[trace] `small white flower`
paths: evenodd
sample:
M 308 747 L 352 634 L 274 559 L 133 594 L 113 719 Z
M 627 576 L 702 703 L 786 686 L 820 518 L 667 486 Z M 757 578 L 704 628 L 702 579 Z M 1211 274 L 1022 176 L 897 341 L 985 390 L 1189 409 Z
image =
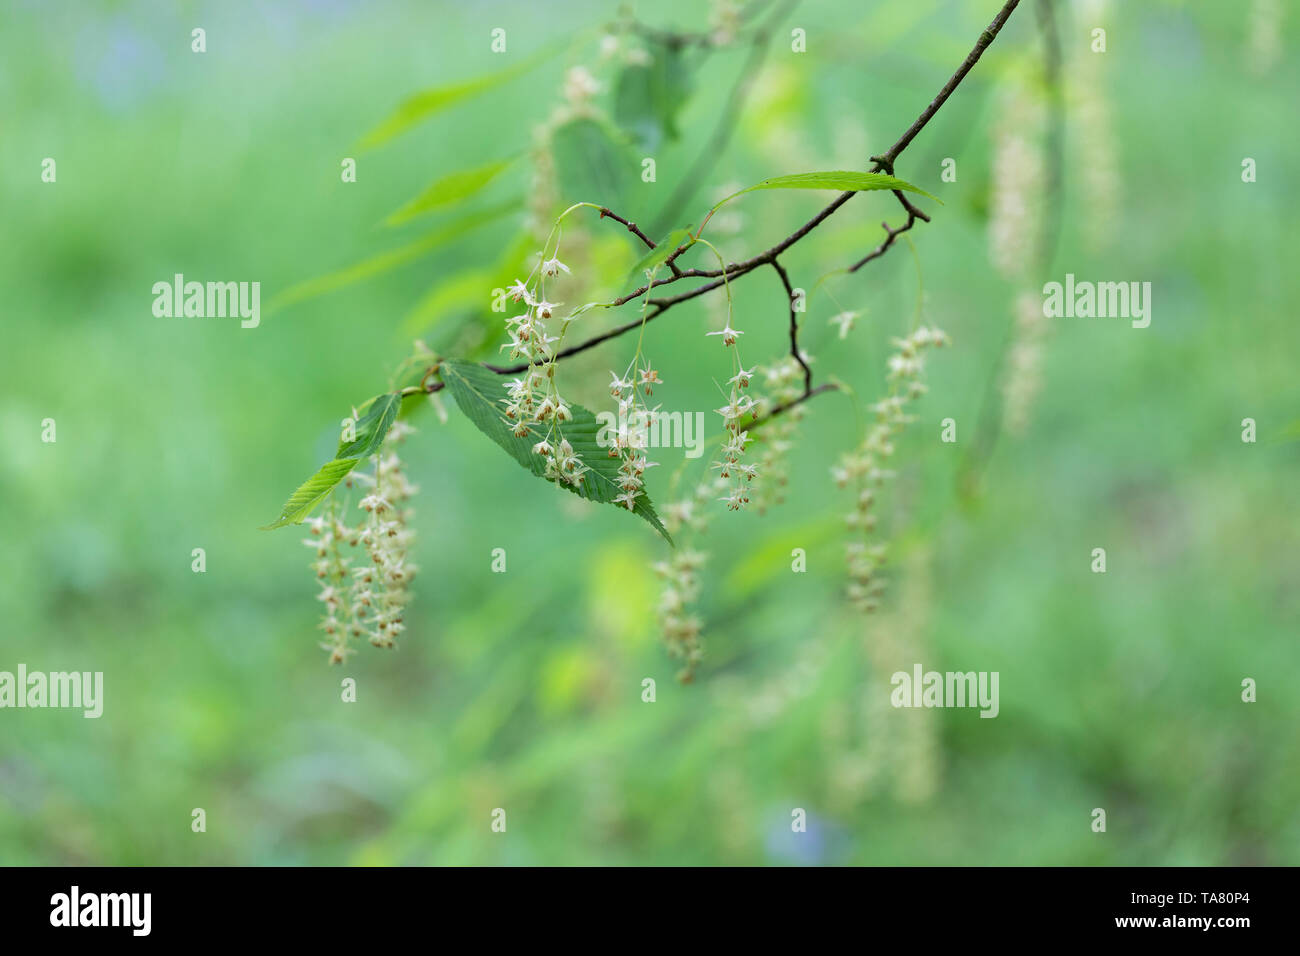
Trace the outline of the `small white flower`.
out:
M 565 77 L 564 88 L 564 95 L 569 102 L 574 105 L 582 105 L 600 92 L 601 86 L 590 72 L 584 66 L 576 66 L 569 69 Z
M 724 329 L 719 331 L 706 333 L 707 336 L 722 335 L 724 346 L 730 346 L 735 344 L 739 335 L 745 334 L 741 331 L 730 328 L 729 319 Z
M 532 297 L 526 285 L 520 280 L 516 279 L 512 285 L 507 288 L 506 295 L 516 302 L 523 301 L 529 305 L 533 304 Z
M 830 323 L 838 326 L 840 339 L 845 339 L 854 326 L 859 313 L 855 311 L 843 311 L 829 318 Z
M 640 66 L 648 66 L 653 62 L 653 58 L 647 50 L 639 47 L 629 47 L 624 54 L 624 60 L 627 65 Z
M 542 263 L 541 270 L 544 275 L 551 276 L 557 276 L 561 271 L 567 274 L 571 273 L 569 267 L 554 257 Z
M 729 380 L 729 384 L 733 384 L 740 388 L 745 388 L 749 386 L 751 378 L 754 373 L 755 369 L 746 370 L 742 368 L 738 373 Z
M 738 418 L 753 407 L 753 402 L 747 397 L 737 399 L 734 395 L 729 404 L 716 410 L 719 414 L 723 416 L 725 421 L 729 422 Z

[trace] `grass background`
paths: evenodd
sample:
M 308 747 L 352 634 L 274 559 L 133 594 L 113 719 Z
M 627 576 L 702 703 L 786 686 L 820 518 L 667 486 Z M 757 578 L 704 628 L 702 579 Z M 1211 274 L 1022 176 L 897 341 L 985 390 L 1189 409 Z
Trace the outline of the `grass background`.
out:
M 1283 20 L 1280 60 L 1262 62 L 1246 3 L 1064 4 L 1058 9 L 1070 104 L 1091 92 L 1109 107 L 1118 215 L 1099 249 L 1082 238 L 1096 204 L 1075 125 L 1067 141 L 1060 244 L 1047 278 L 1152 281 L 1154 318 L 1146 331 L 1107 319 L 1054 321 L 1029 432 L 998 441 L 976 496 L 959 495 L 957 478 L 1012 319 L 1016 288 L 988 265 L 991 140 L 1003 83 L 1041 60 L 1033 7 L 1027 0 L 974 73 L 898 164 L 898 174 L 945 199 L 907 245 L 828 288 L 865 318 L 842 344 L 826 321 L 838 308 L 814 296 L 805 322 L 819 377 L 840 376 L 867 402 L 882 391 L 887 339 L 910 326 L 922 275 L 924 320 L 948 330 L 955 347 L 936 355 L 887 500 L 895 544 L 885 612 L 863 620 L 842 602 L 842 511 L 827 470 L 861 433 L 845 394 L 818 397 L 793 456 L 788 503 L 773 512 L 715 517 L 703 600 L 708 658 L 694 686 L 679 686 L 655 630 L 656 581 L 646 570 L 666 549 L 645 525 L 610 509 L 583 509 L 519 469 L 454 411 L 446 426 L 426 412 L 405 452 L 417 484 L 417 595 L 399 651 L 364 649 L 338 670 L 318 651 L 313 579 L 296 531 L 261 532 L 290 490 L 327 456 L 348 407 L 378 391 L 411 344 L 403 325 L 420 299 L 495 258 L 520 227 L 514 214 L 404 268 L 269 316 L 253 331 L 225 319 L 155 319 L 150 286 L 171 277 L 261 281 L 264 296 L 417 238 L 457 211 L 387 230 L 381 221 L 437 175 L 520 151 L 560 98 L 565 65 L 596 62 L 589 42 L 369 153 L 354 144 L 411 91 L 500 70 L 487 34 L 504 26 L 515 59 L 614 17 L 612 3 L 13 3 L 0 36 L 3 345 L 0 349 L 0 669 L 104 671 L 105 715 L 95 722 L 68 711 L 0 711 L 0 862 L 124 864 L 684 864 L 751 863 L 1243 864 L 1300 862 L 1300 799 L 1296 395 L 1296 157 L 1286 126 L 1297 82 L 1294 15 Z M 735 136 L 700 186 L 696 211 L 722 186 L 812 169 L 866 168 L 932 97 L 994 13 L 993 2 L 806 3 L 785 17 Z M 704 335 L 718 315 L 701 303 L 681 307 L 645 333 L 668 408 L 712 409 L 728 360 Z M 1001 715 L 888 708 L 892 658 L 903 668 L 999 671 Z M 744 55 L 732 49 L 703 65 L 644 203 L 665 197 L 708 134 Z M 859 196 L 786 258 L 800 287 L 876 245 L 891 197 Z M 747 365 L 782 352 L 786 316 L 776 275 L 765 269 L 737 284 L 736 315 Z M 731 255 L 766 247 L 819 209 L 828 195 L 759 193 L 743 198 Z M 578 400 L 600 408 L 607 371 L 631 357 L 622 339 L 565 369 Z M 588 259 L 616 277 L 634 254 L 620 229 L 585 219 Z M 484 309 L 439 312 L 425 337 L 440 349 L 498 317 Z M 700 3 L 641 4 L 648 23 L 701 30 Z M 528 192 L 524 160 L 480 197 L 483 204 Z M 958 420 L 957 446 L 937 441 L 942 418 Z M 807 549 L 809 573 L 790 574 L 790 548 Z M 1091 27 L 1107 27 L 1108 53 L 1089 52 Z M 790 833 L 791 808 L 808 810 L 809 833 Z M 207 54 L 189 52 L 191 27 L 207 29 Z M 358 182 L 339 182 L 343 156 L 358 158 Z M 1092 548 L 1107 548 L 1108 573 L 1089 573 Z M 341 677 L 357 678 L 358 702 L 340 702 Z M 509 553 L 506 575 L 488 573 L 494 547 Z M 792 28 L 807 30 L 808 52 L 788 52 Z M 941 158 L 958 159 L 958 182 L 940 181 Z M 507 808 L 508 833 L 489 832 L 494 807 Z M 1092 808 L 1107 809 L 1108 833 L 1090 832 Z M 1240 441 L 1242 418 L 1258 421 L 1259 443 Z M 1259 681 L 1258 703 L 1240 702 L 1244 677 Z M 45 156 L 58 160 L 56 185 L 39 180 Z M 642 678 L 658 680 L 657 703 L 641 703 Z M 206 548 L 207 573 L 190 572 L 193 547 Z M 190 832 L 193 807 L 207 810 L 207 833 Z M 57 443 L 39 441 L 45 417 L 57 420 Z M 1258 182 L 1240 180 L 1245 156 L 1258 161 Z

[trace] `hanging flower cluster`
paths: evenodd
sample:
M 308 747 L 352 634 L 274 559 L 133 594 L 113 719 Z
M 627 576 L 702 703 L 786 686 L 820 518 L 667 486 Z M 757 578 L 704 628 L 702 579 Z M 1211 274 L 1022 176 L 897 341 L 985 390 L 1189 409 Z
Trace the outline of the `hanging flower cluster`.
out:
M 1049 332 L 1047 320 L 1044 316 L 1041 297 L 1034 291 L 1023 291 L 1017 297 L 1015 303 L 1015 333 L 1007 354 L 1007 366 L 1001 383 L 1004 422 L 1009 433 L 1020 436 L 1027 430 L 1033 408 L 1043 385 L 1042 367 L 1045 353 L 1045 341 Z
M 758 456 L 757 469 L 764 477 L 755 487 L 755 507 L 760 514 L 765 514 L 768 508 L 784 503 L 784 490 L 788 483 L 788 458 L 798 426 L 806 416 L 806 406 L 798 405 L 789 408 L 764 426 Z M 787 355 L 762 369 L 766 394 L 759 404 L 760 410 L 765 412 L 798 399 L 804 393 L 804 370 L 793 357 Z
M 619 493 L 613 501 L 629 510 L 635 510 L 637 499 L 644 495 L 644 473 L 648 468 L 657 466 L 658 462 L 649 461 L 645 452 L 649 445 L 648 427 L 658 409 L 648 409 L 643 397 L 653 394 L 653 386 L 663 382 L 657 371 L 648 363 L 642 363 L 638 354 L 622 377 L 611 372 L 610 394 L 618 403 L 617 431 L 608 452 L 609 457 L 621 459 L 619 470 Z
M 505 423 L 518 438 L 534 434 L 533 425 L 539 423 L 547 427 L 546 437 L 533 445 L 532 451 L 546 459 L 544 476 L 556 482 L 579 485 L 588 469 L 562 434 L 562 424 L 572 420 L 572 411 L 559 393 L 555 378 L 555 345 L 562 336 L 550 336 L 547 325 L 559 304 L 546 301 L 545 278 L 569 273 L 570 269 L 554 255 L 547 259 L 544 249 L 539 255 L 539 264 L 526 280 L 516 280 L 506 291 L 507 298 L 524 306 L 523 312 L 506 320 L 506 330 L 511 340 L 500 348 L 513 359 L 525 359 L 530 365 L 523 375 L 504 384 L 508 394 L 502 401 Z
M 854 507 L 845 519 L 848 530 L 861 536 L 846 545 L 846 554 L 850 578 L 846 596 L 857 609 L 869 613 L 877 609 L 885 584 L 876 577 L 877 570 L 885 562 L 886 545 L 872 542 L 877 520 L 873 511 L 876 490 L 897 474 L 884 467 L 895 454 L 893 439 L 914 418 L 906 413 L 907 405 L 924 394 L 927 388 L 920 380 L 924 367 L 924 351 L 949 344 L 948 336 L 941 331 L 922 326 L 905 339 L 891 339 L 897 351 L 888 358 L 889 394 L 871 407 L 877 421 L 868 429 L 861 447 L 843 457 L 839 465 L 831 470 L 836 484 L 842 488 L 853 485 L 857 491 Z
M 393 648 L 404 629 L 404 611 L 410 599 L 409 585 L 418 570 L 407 556 L 415 534 L 408 525 L 413 513 L 405 506 L 418 489 L 407 481 L 396 448 L 413 429 L 404 422 L 394 423 L 379 454 L 372 456 L 373 474 L 352 472 L 344 481 L 345 488 L 365 492 L 356 507 L 365 514 L 358 525 L 349 526 L 346 521 L 348 504 L 339 502 L 337 493 L 331 497 L 326 514 L 307 520 L 311 536 L 302 542 L 316 554 L 311 566 L 321 587 L 317 597 L 325 607 L 320 626 L 327 638 L 320 646 L 330 652 L 330 663 L 340 664 L 354 651 L 353 642 L 365 637 L 376 647 Z M 359 567 L 351 566 L 361 552 L 365 557 Z
M 680 681 L 689 683 L 703 655 L 700 639 L 703 624 L 693 610 L 700 593 L 699 574 L 708 557 L 704 552 L 683 545 L 673 551 L 669 560 L 652 564 L 654 572 L 665 582 L 658 608 L 663 635 L 670 655 L 685 662 L 677 676 Z M 707 529 L 708 506 L 716 491 L 717 480 L 707 480 L 695 488 L 691 497 L 668 504 L 664 510 L 665 525 L 675 537 L 698 537 Z
M 742 510 L 750 503 L 749 484 L 758 474 L 756 466 L 743 461 L 746 446 L 751 440 L 741 421 L 757 405 L 747 392 L 755 369 L 743 369 L 739 353 L 738 338 L 743 332 L 732 328 L 730 314 L 722 330 L 706 333 L 707 336 L 720 336 L 723 345 L 732 351 L 733 376 L 727 382 L 730 387 L 728 403 L 715 411 L 723 418 L 726 435 L 719 451 L 719 460 L 711 463 L 725 483 L 726 495 L 720 498 L 731 511 Z

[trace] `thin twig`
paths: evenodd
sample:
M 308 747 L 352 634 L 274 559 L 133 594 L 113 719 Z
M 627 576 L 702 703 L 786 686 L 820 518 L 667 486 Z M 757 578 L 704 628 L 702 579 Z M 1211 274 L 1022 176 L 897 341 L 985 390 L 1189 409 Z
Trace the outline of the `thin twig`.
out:
M 777 261 L 777 257 L 803 238 L 856 195 L 856 191 L 845 191 L 788 236 L 770 248 L 743 262 L 730 264 L 719 270 L 679 269 L 674 262 L 693 242 L 683 243 L 665 259 L 673 274 L 663 279 L 653 280 L 610 304 L 618 306 L 643 296 L 655 288 L 677 282 L 684 278 L 710 278 L 714 280 L 683 293 L 664 298 L 647 299 L 647 305 L 655 307 L 644 316 L 623 324 L 556 353 L 555 361 L 580 353 L 646 324 L 675 305 L 707 293 L 766 264 L 775 266 L 791 298 L 791 351 L 805 371 L 805 393 L 797 399 L 779 406 L 764 416 L 765 420 L 835 386 L 827 384 L 813 389 L 811 372 L 799 353 L 797 343 L 797 322 L 793 313 L 793 292 L 784 269 Z M 887 152 L 873 158 L 876 172 L 882 171 L 892 174 L 895 161 L 931 120 L 969 73 L 1001 30 L 1021 0 L 1007 0 L 961 64 L 926 108 Z M 912 228 L 916 220 L 929 221 L 929 216 L 919 209 L 900 191 L 893 193 L 909 216 L 906 223 L 896 230 L 884 224 L 887 236 L 882 245 L 849 268 L 854 272 L 889 249 L 897 235 Z M 602 207 L 600 216 L 620 222 L 636 234 L 652 249 L 657 246 L 628 220 Z M 499 374 L 512 374 L 526 370 L 530 362 L 509 366 L 484 366 Z
M 798 325 L 795 293 L 787 272 L 777 259 L 773 258 L 770 263 L 778 274 L 786 290 L 789 313 L 789 326 L 790 354 L 803 369 L 806 394 L 812 390 L 812 373 L 801 353 L 798 344 Z

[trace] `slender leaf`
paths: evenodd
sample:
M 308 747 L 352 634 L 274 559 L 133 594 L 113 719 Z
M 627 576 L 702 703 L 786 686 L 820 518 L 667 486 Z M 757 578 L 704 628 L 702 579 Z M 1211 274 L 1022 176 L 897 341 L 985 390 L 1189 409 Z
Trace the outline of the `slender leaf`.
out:
M 396 249 L 373 256 L 340 270 L 295 284 L 277 295 L 269 302 L 265 311 L 269 314 L 306 300 L 323 295 L 392 270 L 413 261 L 483 225 L 519 208 L 521 203 L 518 198 L 469 213 L 443 225 L 423 237 Z
M 429 211 L 461 201 L 480 191 L 513 162 L 513 158 L 454 172 L 441 177 L 432 183 L 413 199 L 387 217 L 385 225 L 396 226 Z
M 355 438 L 350 441 L 340 441 L 335 459 L 325 464 L 293 493 L 285 503 L 277 519 L 262 530 L 270 530 L 303 521 L 362 460 L 378 452 L 400 409 L 402 396 L 394 392 L 376 396 L 362 405 L 363 411 L 355 425 Z
M 470 80 L 427 89 L 411 96 L 401 103 L 395 112 L 364 136 L 358 145 L 359 149 L 370 149 L 386 143 L 432 115 L 505 83 L 533 69 L 561 47 L 555 43 L 514 66 L 499 72 Z
M 378 452 L 399 411 L 402 399 L 399 393 L 392 392 L 377 396 L 363 404 L 359 410 L 360 416 L 354 424 L 354 439 L 347 442 L 340 440 L 335 459 L 364 458 Z
M 636 262 L 629 272 L 629 277 L 639 280 L 648 272 L 660 265 L 680 246 L 689 241 L 693 241 L 691 228 L 687 227 L 675 230 L 659 242 L 654 249 L 649 250 L 646 255 Z
M 887 174 L 851 171 L 831 171 L 794 174 L 771 178 L 739 191 L 725 198 L 714 206 L 715 210 L 736 197 L 752 191 L 766 189 L 809 189 L 847 191 L 899 190 L 917 193 L 941 203 L 935 196 L 905 181 Z
M 336 459 L 327 463 L 297 489 L 285 503 L 278 518 L 272 523 L 263 527 L 263 530 L 271 530 L 291 524 L 300 523 L 337 485 L 358 463 L 360 459 Z
M 531 423 L 529 436 L 518 438 L 504 420 L 501 400 L 505 395 L 505 379 L 480 365 L 461 361 L 443 361 L 441 368 L 442 379 L 461 410 L 474 425 L 535 476 L 544 477 L 545 465 L 543 457 L 532 452 L 532 446 L 546 437 L 547 427 L 539 423 Z M 574 418 L 562 426 L 562 433 L 589 470 L 580 486 L 562 485 L 570 492 L 599 503 L 612 503 L 621 492 L 618 486 L 619 459 L 608 457 L 608 449 L 597 443 L 597 436 L 602 427 L 590 410 L 578 405 L 569 405 Z M 671 543 L 671 539 L 647 496 L 643 494 L 636 501 L 634 512 L 646 521 Z

